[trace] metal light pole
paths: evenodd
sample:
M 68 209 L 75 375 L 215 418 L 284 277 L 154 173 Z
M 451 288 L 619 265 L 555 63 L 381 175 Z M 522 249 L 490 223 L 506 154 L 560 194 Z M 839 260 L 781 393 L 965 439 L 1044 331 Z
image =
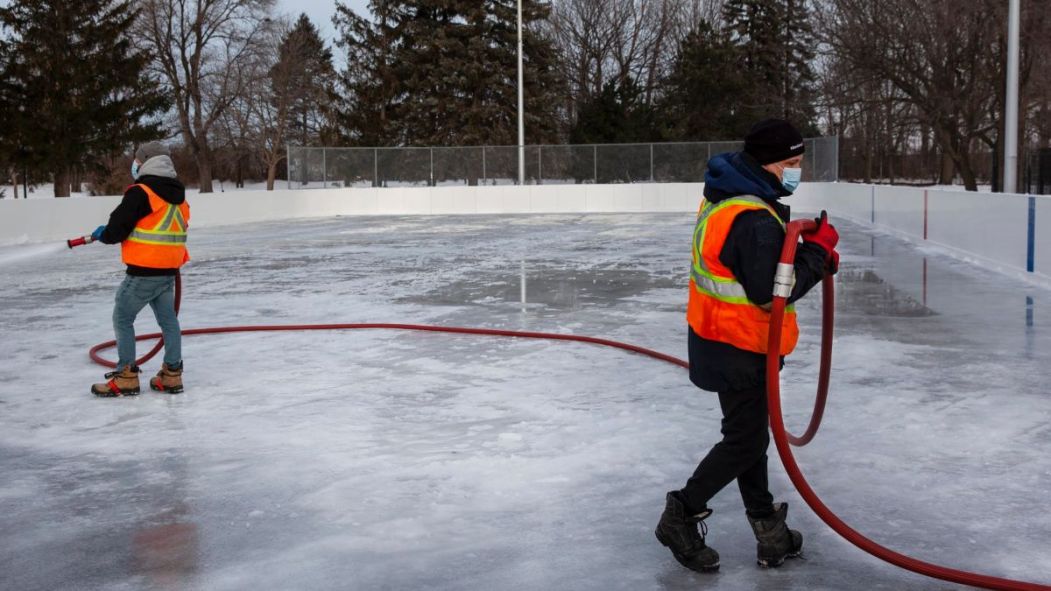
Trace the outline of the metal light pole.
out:
M 518 0 L 517 5 L 517 65 L 518 133 L 518 177 L 519 185 L 525 185 L 525 163 L 524 140 L 524 112 L 523 89 L 523 41 L 522 18 L 522 0 Z
M 1008 44 L 1007 67 L 1007 80 L 1005 114 L 1003 189 L 1005 193 L 1017 193 L 1018 143 L 1019 76 L 1019 56 L 1020 0 L 1009 0 Z

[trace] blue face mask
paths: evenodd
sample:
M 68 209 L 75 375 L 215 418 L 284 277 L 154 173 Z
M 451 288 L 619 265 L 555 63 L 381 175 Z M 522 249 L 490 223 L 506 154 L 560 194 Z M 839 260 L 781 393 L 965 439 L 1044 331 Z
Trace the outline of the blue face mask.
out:
M 791 193 L 797 188 L 801 181 L 801 175 L 802 173 L 801 168 L 783 168 L 782 184 L 785 189 Z
M 139 175 L 139 171 L 140 167 L 138 161 L 133 160 L 131 167 L 131 174 L 133 179 L 137 179 Z

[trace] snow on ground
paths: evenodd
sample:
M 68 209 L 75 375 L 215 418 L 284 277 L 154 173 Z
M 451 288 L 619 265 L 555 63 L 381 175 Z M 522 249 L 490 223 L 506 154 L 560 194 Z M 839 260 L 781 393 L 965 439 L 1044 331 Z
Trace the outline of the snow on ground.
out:
M 754 544 L 734 485 L 715 497 L 708 541 L 722 556 L 722 571 L 709 576 L 686 572 L 652 536 L 665 491 L 681 486 L 719 434 L 718 401 L 693 387 L 679 367 L 615 350 L 580 344 L 382 331 L 267 333 L 186 337 L 186 394 L 102 400 L 87 392 L 103 371 L 86 359 L 90 345 L 111 338 L 111 300 L 122 273 L 117 249 L 97 244 L 71 251 L 39 245 L 0 248 L 0 517 L 0 589 L 742 589 L 948 589 L 954 586 L 905 572 L 862 553 L 824 526 L 797 497 L 772 450 L 771 484 L 776 496 L 791 503 L 790 524 L 804 533 L 806 558 L 766 572 L 754 566 Z M 1025 580 L 1051 583 L 1051 514 L 1043 510 L 1051 483 L 1051 402 L 1045 382 L 1051 351 L 1044 310 L 1051 309 L 1051 292 L 843 222 L 843 270 L 837 278 L 837 328 L 831 398 L 821 433 L 796 455 L 815 489 L 845 521 L 882 544 L 930 562 Z M 593 215 L 333 218 L 200 229 L 191 234 L 192 261 L 184 270 L 183 328 L 247 324 L 358 322 L 410 322 L 588 334 L 619 339 L 685 357 L 685 307 L 691 215 Z M 801 431 L 809 414 L 816 377 L 820 299 L 816 293 L 798 304 L 804 336 L 784 375 L 789 427 Z M 156 330 L 147 310 L 138 323 L 141 333 Z

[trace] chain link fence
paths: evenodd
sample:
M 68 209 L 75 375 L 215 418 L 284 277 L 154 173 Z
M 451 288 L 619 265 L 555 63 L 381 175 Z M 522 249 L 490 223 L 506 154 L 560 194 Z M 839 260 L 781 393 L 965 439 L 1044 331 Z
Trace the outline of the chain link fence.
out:
M 358 148 L 306 147 L 288 146 L 288 188 L 379 187 L 518 185 L 518 148 L 513 146 Z M 714 155 L 743 149 L 743 142 L 687 142 L 681 143 L 566 145 L 534 145 L 525 147 L 525 184 L 586 184 L 702 182 L 708 160 Z M 806 153 L 803 163 L 803 180 L 808 181 L 838 181 L 838 136 L 805 139 Z

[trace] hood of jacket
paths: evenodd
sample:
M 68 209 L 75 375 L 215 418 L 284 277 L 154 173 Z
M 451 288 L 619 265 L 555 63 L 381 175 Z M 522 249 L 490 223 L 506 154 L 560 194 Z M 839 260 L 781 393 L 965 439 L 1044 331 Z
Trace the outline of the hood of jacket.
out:
M 168 203 L 175 205 L 179 205 L 185 202 L 185 187 L 178 179 L 164 176 L 145 175 L 141 174 L 135 184 L 142 184 L 147 186 Z
M 169 156 L 163 155 L 159 155 L 148 158 L 139 168 L 139 177 L 146 176 L 154 176 L 171 178 L 173 179 L 177 177 L 173 162 Z
M 754 158 L 743 152 L 717 154 L 709 160 L 705 176 L 704 196 L 711 202 L 718 202 L 728 198 L 744 195 L 754 195 L 772 204 L 777 203 L 780 198 L 791 195 L 783 186 L 775 175 L 762 168 Z

